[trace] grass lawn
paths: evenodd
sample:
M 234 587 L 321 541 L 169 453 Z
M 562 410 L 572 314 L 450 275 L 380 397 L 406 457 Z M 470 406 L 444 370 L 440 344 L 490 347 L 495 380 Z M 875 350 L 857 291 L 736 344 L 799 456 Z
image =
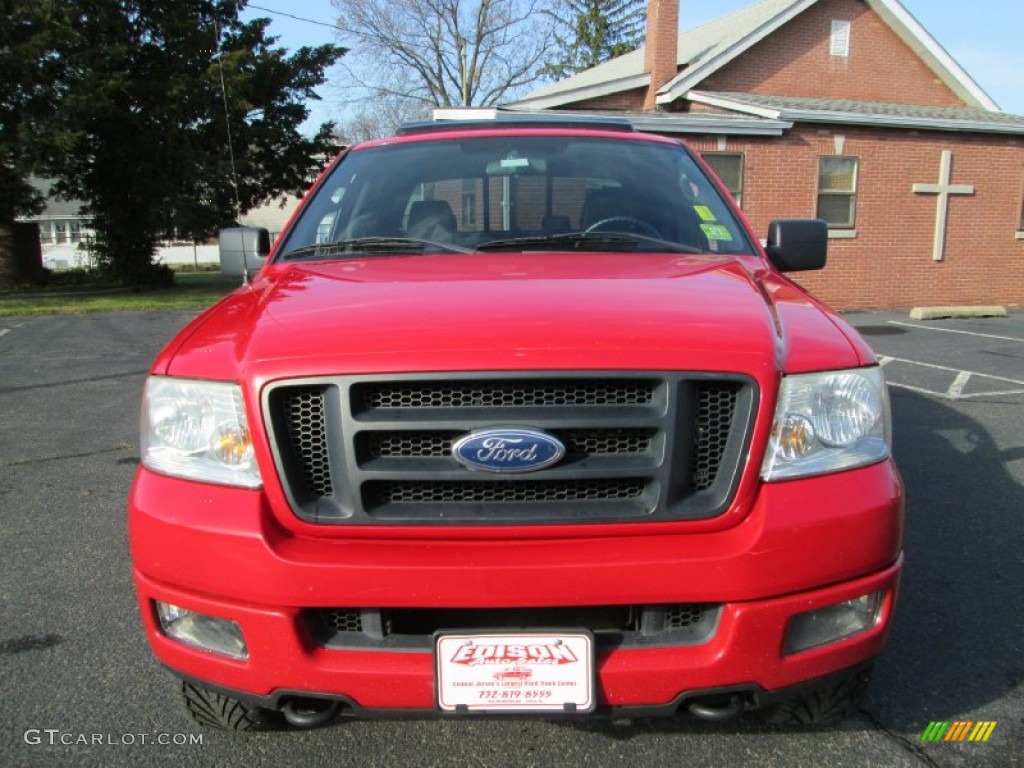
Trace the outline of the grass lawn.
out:
M 0 294 L 0 317 L 25 315 L 76 314 L 92 312 L 136 311 L 174 309 L 205 309 L 240 285 L 240 279 L 224 276 L 217 272 L 197 272 L 177 271 L 172 289 L 134 292 L 128 291 L 105 292 L 94 295 L 74 295 L 78 293 L 97 290 L 79 286 L 62 286 L 47 290 L 33 291 L 31 295 L 22 296 L 16 293 Z M 46 295 L 50 293 L 68 295 Z

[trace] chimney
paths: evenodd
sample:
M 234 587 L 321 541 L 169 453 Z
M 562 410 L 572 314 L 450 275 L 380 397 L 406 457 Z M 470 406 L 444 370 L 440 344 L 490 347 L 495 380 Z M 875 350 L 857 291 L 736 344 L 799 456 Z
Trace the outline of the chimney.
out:
M 656 107 L 656 95 L 658 90 L 677 75 L 677 54 L 679 15 L 679 0 L 649 0 L 647 10 L 645 56 L 645 71 L 650 73 L 650 82 L 643 106 L 644 111 L 653 111 Z

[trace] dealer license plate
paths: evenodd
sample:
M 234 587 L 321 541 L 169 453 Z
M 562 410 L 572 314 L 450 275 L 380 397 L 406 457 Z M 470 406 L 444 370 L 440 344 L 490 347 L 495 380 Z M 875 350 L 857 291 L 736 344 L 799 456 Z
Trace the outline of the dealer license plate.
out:
M 439 634 L 436 639 L 435 652 L 438 707 L 443 711 L 458 712 L 482 711 L 493 712 L 592 712 L 595 706 L 595 671 L 592 634 L 585 631 L 536 633 Z

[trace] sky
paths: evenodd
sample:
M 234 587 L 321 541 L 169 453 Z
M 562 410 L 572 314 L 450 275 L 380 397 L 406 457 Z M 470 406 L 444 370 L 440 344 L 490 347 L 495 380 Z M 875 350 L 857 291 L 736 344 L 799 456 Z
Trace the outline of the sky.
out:
M 974 79 L 1004 111 L 1024 116 L 1024 3 L 1020 0 L 972 0 L 968 2 L 954 2 L 950 0 L 902 0 L 904 6 Z M 328 0 L 256 0 L 241 13 L 243 20 L 264 16 L 271 19 L 270 34 L 279 37 L 278 45 L 288 48 L 337 42 L 335 29 L 330 26 L 339 23 L 338 13 Z M 344 123 L 352 110 L 346 103 L 347 95 L 341 87 L 344 82 L 344 64 L 340 63 L 329 71 L 328 82 L 318 90 L 322 101 L 310 103 L 311 116 L 305 127 L 310 131 L 326 119 Z M 681 28 L 691 28 L 751 4 L 753 0 L 680 0 Z

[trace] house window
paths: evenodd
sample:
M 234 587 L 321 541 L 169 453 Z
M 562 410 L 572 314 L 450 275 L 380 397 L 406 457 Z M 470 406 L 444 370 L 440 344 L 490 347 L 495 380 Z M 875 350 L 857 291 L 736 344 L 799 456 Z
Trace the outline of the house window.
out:
M 831 25 L 830 52 L 830 56 L 835 57 L 849 57 L 850 51 L 850 42 L 851 22 L 844 20 L 832 20 Z
M 715 173 L 736 201 L 738 205 L 742 208 L 742 195 L 744 164 L 744 154 L 712 153 L 702 154 L 703 158 Z
M 467 228 L 476 224 L 476 179 L 470 178 L 465 178 L 462 182 L 462 222 L 463 228 Z
M 82 226 L 80 222 L 71 222 L 69 226 L 69 237 L 71 243 L 79 243 L 82 239 Z
M 61 222 L 55 222 L 54 227 L 55 242 L 58 244 L 63 244 L 67 242 L 67 231 L 65 223 Z
M 830 156 L 819 157 L 819 174 L 817 208 L 817 216 L 827 222 L 830 228 L 852 228 L 855 223 L 856 200 L 858 169 L 858 159 L 854 157 Z
M 39 225 L 40 243 L 44 245 L 51 244 L 53 243 L 53 234 L 51 224 L 47 222 Z

